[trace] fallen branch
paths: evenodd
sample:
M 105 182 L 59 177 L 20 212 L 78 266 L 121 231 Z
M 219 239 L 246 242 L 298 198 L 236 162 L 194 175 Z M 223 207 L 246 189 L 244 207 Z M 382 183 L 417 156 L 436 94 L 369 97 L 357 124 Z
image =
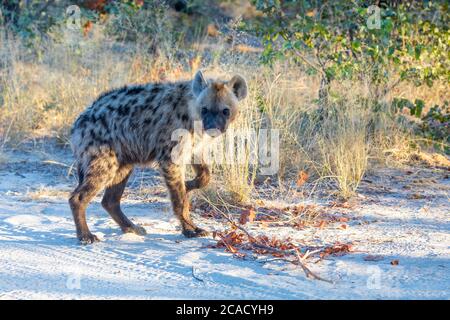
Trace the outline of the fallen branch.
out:
M 279 254 L 284 255 L 291 254 L 293 251 L 295 254 L 296 260 L 292 260 L 286 259 L 281 258 L 281 260 L 287 261 L 291 263 L 300 265 L 307 277 L 310 277 L 314 279 L 324 281 L 330 283 L 333 281 L 325 279 L 319 276 L 310 270 L 303 262 L 306 258 L 306 254 L 302 257 L 300 254 L 299 249 L 283 250 L 264 245 L 260 243 L 254 243 L 253 245 L 262 249 L 269 251 L 275 252 Z M 321 250 L 317 250 L 315 251 L 319 251 Z
M 332 281 L 323 278 L 319 276 L 313 272 L 305 265 L 304 261 L 310 256 L 315 253 L 320 252 L 320 250 L 313 250 L 315 251 L 305 253 L 302 258 L 299 248 L 287 249 L 280 249 L 269 246 L 263 243 L 256 238 L 251 235 L 245 228 L 235 222 L 230 216 L 226 214 L 221 210 L 219 210 L 216 206 L 212 205 L 222 217 L 226 219 L 230 223 L 232 227 L 241 231 L 246 235 L 249 240 L 251 246 L 256 248 L 265 250 L 269 252 L 275 253 L 281 256 L 292 255 L 293 253 L 297 260 L 292 260 L 284 258 L 280 259 L 300 266 L 305 273 L 306 277 L 330 283 L 332 283 Z M 231 253 L 236 254 L 237 250 L 222 237 L 221 238 L 224 245 Z
M 302 261 L 302 258 L 297 249 L 296 254 L 298 260 L 298 264 L 301 266 L 307 277 L 311 277 L 314 279 L 330 283 L 334 283 L 331 280 L 325 279 L 312 272 Z

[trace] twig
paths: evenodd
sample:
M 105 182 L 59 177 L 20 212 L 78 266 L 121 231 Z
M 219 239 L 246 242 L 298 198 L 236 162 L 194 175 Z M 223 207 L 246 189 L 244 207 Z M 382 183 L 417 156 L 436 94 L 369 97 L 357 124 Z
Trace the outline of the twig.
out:
M 191 269 L 192 277 L 196 280 L 202 282 L 204 282 L 204 280 L 200 278 L 197 276 L 196 276 L 194 267 L 193 265 Z
M 322 281 L 329 283 L 333 283 L 331 280 L 325 279 L 312 272 L 302 261 L 302 259 L 297 249 L 296 254 L 296 256 L 298 260 L 298 264 L 301 266 L 307 277 L 311 277 L 314 279 Z
M 303 259 L 298 255 L 296 260 L 292 260 L 285 258 L 276 258 L 264 261 L 261 262 L 266 263 L 274 261 L 285 261 L 293 264 L 300 265 L 303 270 L 308 278 L 311 278 L 329 283 L 333 283 L 331 280 L 325 279 L 312 272 L 301 260 Z
M 302 261 L 305 261 L 309 256 L 314 254 L 317 253 L 321 252 L 321 249 L 317 249 L 317 250 L 310 251 L 308 250 L 302 257 Z
M 283 254 L 295 252 L 297 260 L 298 261 L 294 261 L 287 259 L 284 260 L 292 263 L 300 265 L 305 273 L 307 277 L 310 277 L 314 279 L 324 281 L 330 283 L 332 283 L 332 281 L 323 278 L 312 272 L 303 262 L 306 258 L 301 257 L 298 249 L 283 250 L 264 245 L 263 245 L 259 243 L 254 243 L 255 246 L 266 250 L 281 254 Z M 316 252 L 318 251 L 317 249 Z
M 314 253 L 316 253 L 320 250 L 316 250 L 311 252 L 307 252 L 302 259 L 298 248 L 293 249 L 283 250 L 271 247 L 264 244 L 259 241 L 255 238 L 244 228 L 236 223 L 233 219 L 223 212 L 216 207 L 217 211 L 228 221 L 229 221 L 232 226 L 240 230 L 246 234 L 251 243 L 254 247 L 262 249 L 283 255 L 295 253 L 297 261 L 293 261 L 288 259 L 281 259 L 292 263 L 300 265 L 303 270 L 308 278 L 312 278 L 318 280 L 324 281 L 325 282 L 332 283 L 332 281 L 323 278 L 312 272 L 303 262 L 307 257 Z M 228 249 L 227 242 L 223 241 L 226 246 Z
M 63 167 L 70 168 L 73 166 L 69 165 L 68 165 L 64 163 L 52 160 L 43 160 L 42 163 L 47 164 L 58 165 Z

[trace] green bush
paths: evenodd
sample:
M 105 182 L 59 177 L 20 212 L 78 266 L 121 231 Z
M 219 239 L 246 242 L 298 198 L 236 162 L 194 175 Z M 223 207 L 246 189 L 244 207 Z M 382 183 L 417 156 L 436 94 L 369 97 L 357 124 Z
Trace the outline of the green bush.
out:
M 402 99 L 394 98 L 393 103 L 394 107 L 400 112 L 405 108 L 409 110 L 411 116 L 415 117 L 418 121 L 410 121 L 410 123 L 416 133 L 420 136 L 431 141 L 436 148 L 441 150 L 450 155 L 450 108 L 447 100 L 442 106 L 436 105 L 430 108 L 427 113 L 423 114 L 423 110 L 426 109 L 424 100 L 416 99 L 413 103 L 407 99 Z
M 335 79 L 358 79 L 369 76 L 376 92 L 385 93 L 401 81 L 413 81 L 417 86 L 424 83 L 431 86 L 436 79 L 450 80 L 450 62 L 449 55 L 450 35 L 448 27 L 448 1 L 405 1 L 394 7 L 381 8 L 370 6 L 372 2 L 358 0 L 354 1 L 338 0 L 334 1 L 278 0 L 252 0 L 258 9 L 265 15 L 256 23 L 256 29 L 264 41 L 265 49 L 262 60 L 269 63 L 274 60 L 287 57 L 305 66 L 310 73 L 318 74 L 322 77 L 321 97 L 327 97 L 329 83 Z

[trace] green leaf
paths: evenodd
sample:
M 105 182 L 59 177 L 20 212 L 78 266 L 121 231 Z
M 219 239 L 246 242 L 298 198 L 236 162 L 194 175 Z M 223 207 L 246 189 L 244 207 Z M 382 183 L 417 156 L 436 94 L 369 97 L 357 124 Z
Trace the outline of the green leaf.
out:
M 424 101 L 420 99 L 416 99 L 415 102 L 415 111 L 414 115 L 418 118 L 420 118 L 425 105 Z
M 417 45 L 416 47 L 415 45 L 415 49 L 414 51 L 415 55 L 415 59 L 418 60 L 420 59 L 421 52 L 422 48 L 421 45 Z
M 359 52 L 361 47 L 361 42 L 357 40 L 355 41 L 353 41 L 351 47 L 352 45 L 352 49 L 357 52 Z

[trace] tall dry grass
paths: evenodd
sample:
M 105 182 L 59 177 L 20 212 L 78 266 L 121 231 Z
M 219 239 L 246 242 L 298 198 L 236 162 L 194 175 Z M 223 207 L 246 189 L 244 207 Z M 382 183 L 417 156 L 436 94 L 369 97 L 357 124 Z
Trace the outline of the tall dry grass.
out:
M 273 176 L 280 186 L 291 184 L 299 171 L 306 171 L 313 180 L 330 182 L 340 196 L 348 197 L 354 194 L 370 163 L 369 159 L 385 160 L 397 148 L 404 145 L 408 138 L 397 126 L 392 116 L 387 113 L 376 113 L 369 107 L 376 102 L 371 101 L 364 83 L 341 84 L 332 89 L 338 96 L 325 113 L 317 99 L 319 80 L 307 75 L 297 67 L 283 62 L 271 67 L 260 65 L 254 52 L 248 54 L 239 52 L 224 41 L 213 46 L 197 44 L 190 48 L 186 48 L 187 53 L 179 55 L 180 49 L 166 44 L 157 53 L 144 42 L 120 42 L 109 36 L 101 24 L 94 26 L 87 38 L 64 29 L 55 28 L 33 53 L 22 45 L 22 41 L 0 28 L 0 146 L 6 143 L 17 145 L 24 141 L 41 137 L 57 138 L 63 145 L 68 143 L 68 131 L 76 116 L 101 92 L 127 84 L 184 79 L 190 78 L 197 68 L 203 68 L 209 76 L 228 76 L 236 71 L 248 78 L 249 96 L 240 106 L 241 118 L 233 125 L 235 129 L 251 129 L 257 132 L 261 129 L 280 129 L 279 172 Z M 254 193 L 254 182 L 260 173 L 258 164 L 250 163 L 251 145 L 244 147 L 244 161 L 239 164 L 216 163 L 213 167 L 217 181 L 205 194 L 211 199 L 220 198 L 235 203 L 248 202 Z

